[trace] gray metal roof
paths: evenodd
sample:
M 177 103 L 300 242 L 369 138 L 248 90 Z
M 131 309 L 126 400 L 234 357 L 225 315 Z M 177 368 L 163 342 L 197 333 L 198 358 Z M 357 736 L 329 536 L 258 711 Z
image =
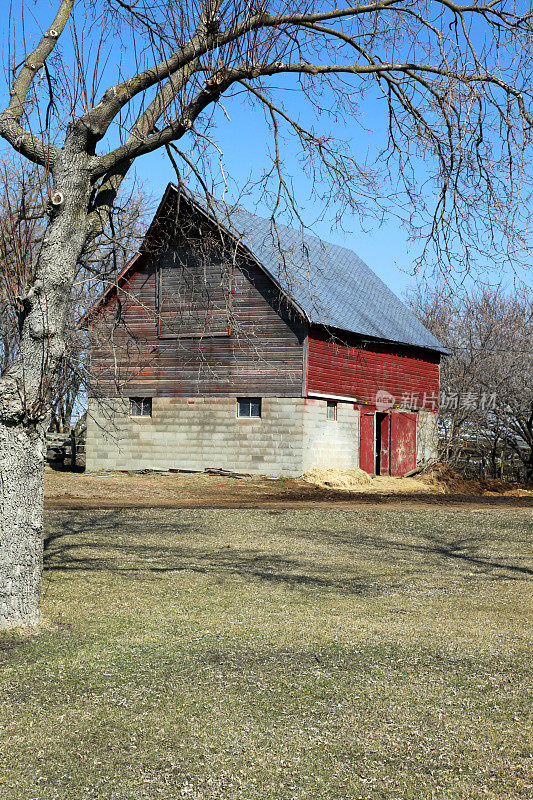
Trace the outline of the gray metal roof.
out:
M 211 210 L 207 210 L 205 199 L 195 195 L 193 199 L 201 208 L 242 242 L 291 299 L 302 309 L 310 323 L 337 328 L 365 336 L 446 352 L 445 348 L 421 323 L 415 316 L 353 251 L 324 241 L 291 228 L 277 224 L 274 228 L 271 221 L 252 214 L 236 206 L 232 207 L 216 202 Z

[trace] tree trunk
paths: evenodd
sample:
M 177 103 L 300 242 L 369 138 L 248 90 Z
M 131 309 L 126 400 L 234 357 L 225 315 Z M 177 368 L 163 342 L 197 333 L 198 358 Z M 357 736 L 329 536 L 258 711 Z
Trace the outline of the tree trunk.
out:
M 528 457 L 525 463 L 526 470 L 525 471 L 525 477 L 526 483 L 533 483 L 533 448 L 532 446 L 529 452 Z
M 0 628 L 37 625 L 40 618 L 40 582 L 42 567 L 43 476 L 45 459 L 44 425 L 6 425 L 0 423 Z
M 0 521 L 1 543 L 0 578 L 0 628 L 35 624 L 39 619 L 39 597 L 42 554 L 43 483 L 45 454 L 45 428 L 50 416 L 51 399 L 65 346 L 65 326 L 77 264 L 88 237 L 87 213 L 91 187 L 86 134 L 69 127 L 67 142 L 53 168 L 54 189 L 50 219 L 39 255 L 33 284 L 18 301 L 20 339 L 16 358 L 0 379 Z

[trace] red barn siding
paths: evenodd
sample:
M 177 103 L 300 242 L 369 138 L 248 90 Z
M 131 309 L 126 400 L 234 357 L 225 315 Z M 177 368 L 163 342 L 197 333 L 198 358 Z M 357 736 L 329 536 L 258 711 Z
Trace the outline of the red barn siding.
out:
M 180 211 L 180 228 L 176 230 L 176 197 L 167 196 L 145 238 L 140 254 L 119 279 L 119 292 L 109 291 L 99 309 L 90 315 L 93 338 L 91 352 L 91 391 L 101 396 L 131 395 L 150 396 L 235 395 L 296 397 L 310 393 L 354 397 L 362 404 L 373 407 L 379 389 L 393 394 L 396 405 L 405 405 L 405 396 L 413 397 L 410 407 L 436 408 L 438 402 L 440 354 L 391 343 L 363 343 L 361 337 L 342 332 L 335 339 L 320 326 L 308 326 L 269 278 L 243 248 L 235 250 L 235 243 L 221 244 L 220 231 L 210 222 L 198 220 L 195 212 Z
M 439 354 L 427 351 L 421 351 L 398 344 L 379 343 L 362 345 L 355 336 L 340 333 L 338 338 L 331 342 L 331 337 L 314 329 L 309 336 L 307 348 L 307 392 L 312 393 L 331 394 L 356 398 L 359 403 L 374 405 L 377 391 L 384 390 L 394 396 L 396 405 L 402 404 L 406 395 L 413 396 L 412 407 L 424 407 L 430 410 L 436 409 L 438 402 L 440 367 L 439 369 Z

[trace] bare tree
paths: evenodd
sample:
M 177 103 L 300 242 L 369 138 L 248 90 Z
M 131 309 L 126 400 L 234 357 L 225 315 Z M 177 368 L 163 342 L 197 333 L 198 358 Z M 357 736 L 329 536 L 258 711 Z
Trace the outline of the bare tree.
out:
M 38 167 L 30 164 L 25 171 L 12 159 L 3 162 L 0 166 L 0 368 L 0 375 L 7 368 L 16 354 L 19 336 L 18 316 L 20 309 L 17 298 L 21 296 L 26 286 L 31 283 L 37 252 L 41 242 L 45 219 L 44 203 L 41 191 L 41 183 Z
M 520 246 L 525 172 L 531 131 L 531 17 L 517 0 L 460 5 L 446 0 L 382 0 L 340 8 L 309 0 L 261 2 L 254 0 L 162 0 L 157 3 L 140 0 L 55 1 L 56 13 L 32 49 L 27 45 L 31 23 L 19 19 L 26 4 L 13 1 L 6 59 L 10 102 L 0 114 L 0 135 L 25 158 L 41 167 L 45 176 L 48 219 L 33 274 L 17 298 L 19 333 L 16 351 L 0 382 L 0 441 L 2 562 L 0 568 L 0 626 L 35 623 L 39 616 L 38 594 L 41 565 L 43 438 L 50 407 L 50 395 L 61 362 L 76 266 L 90 241 L 103 234 L 125 177 L 138 157 L 164 147 L 170 152 L 181 180 L 184 171 L 210 194 L 212 153 L 218 158 L 214 123 L 229 102 L 248 102 L 265 113 L 272 137 L 272 164 L 258 179 L 272 196 L 273 215 L 286 211 L 302 219 L 281 150 L 284 134 L 293 135 L 301 148 L 302 162 L 322 203 L 334 202 L 338 214 L 397 214 L 440 253 L 452 256 L 467 241 L 469 257 L 494 245 L 516 253 Z M 346 142 L 338 141 L 326 130 L 341 120 L 366 137 L 362 115 L 368 97 L 380 99 L 386 140 L 375 167 L 359 161 Z M 290 109 L 295 90 L 323 128 L 305 125 Z
M 440 415 L 442 458 L 455 465 L 461 458 L 464 450 L 476 446 L 489 457 L 495 477 L 497 461 L 504 449 L 514 452 L 528 480 L 533 480 L 533 304 L 530 293 L 523 286 L 504 292 L 501 287 L 485 287 L 462 291 L 452 291 L 441 284 L 436 288 L 425 287 L 410 295 L 409 303 L 419 318 L 448 348 L 450 354 L 444 359 L 441 372 L 441 411 Z
M 77 265 L 65 327 L 65 347 L 51 390 L 50 400 L 51 408 L 50 428 L 54 431 L 68 430 L 74 408 L 86 383 L 88 362 L 88 343 L 86 334 L 76 323 L 93 304 L 107 286 L 114 282 L 139 245 L 148 220 L 149 200 L 135 181 L 129 188 L 125 206 L 115 205 L 106 234 L 89 241 Z M 46 202 L 42 192 L 44 181 L 41 169 L 34 165 L 24 166 L 17 158 L 3 163 L 0 176 L 0 376 L 7 369 L 16 356 L 19 340 L 20 298 L 34 279 L 38 256 L 47 223 Z

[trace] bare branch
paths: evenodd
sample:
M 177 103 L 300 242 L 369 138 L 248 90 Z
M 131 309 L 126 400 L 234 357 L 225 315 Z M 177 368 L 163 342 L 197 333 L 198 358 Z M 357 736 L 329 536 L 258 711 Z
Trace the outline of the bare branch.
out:
M 38 164 L 49 166 L 57 151 L 49 145 L 45 144 L 41 139 L 23 128 L 21 121 L 30 88 L 36 76 L 45 66 L 46 61 L 55 48 L 60 37 L 68 21 L 74 5 L 74 0 L 62 0 L 51 26 L 46 32 L 34 50 L 25 59 L 23 64 L 10 89 L 10 100 L 7 107 L 0 114 L 0 136 L 4 137 L 16 150 Z

